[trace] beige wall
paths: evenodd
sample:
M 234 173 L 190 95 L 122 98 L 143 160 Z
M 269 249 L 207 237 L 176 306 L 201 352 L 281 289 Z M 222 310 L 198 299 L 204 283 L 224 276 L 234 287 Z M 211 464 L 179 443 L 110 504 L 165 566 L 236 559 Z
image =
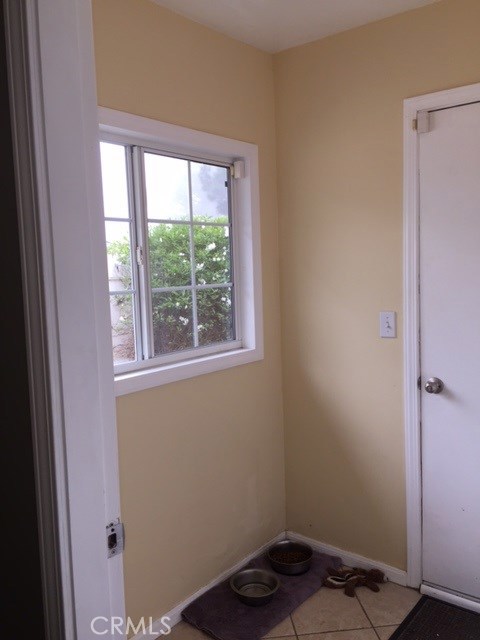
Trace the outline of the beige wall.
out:
M 286 425 L 287 527 L 307 535 L 404 569 L 406 565 L 403 414 L 402 409 L 402 100 L 407 97 L 480 81 L 480 2 L 476 0 L 445 0 L 440 3 L 275 55 L 275 65 L 283 320 L 284 405 Z M 378 336 L 378 312 L 383 309 L 397 309 L 400 328 L 398 340 L 381 340 Z
M 99 104 L 108 107 L 258 144 L 259 148 L 265 336 L 265 357 L 264 361 L 118 398 L 118 413 L 122 513 L 126 526 L 125 575 L 127 614 L 133 617 L 163 615 L 166 611 L 285 527 L 283 437 L 280 344 L 273 74 L 271 56 L 220 35 L 165 10 L 147 0 L 93 0 Z

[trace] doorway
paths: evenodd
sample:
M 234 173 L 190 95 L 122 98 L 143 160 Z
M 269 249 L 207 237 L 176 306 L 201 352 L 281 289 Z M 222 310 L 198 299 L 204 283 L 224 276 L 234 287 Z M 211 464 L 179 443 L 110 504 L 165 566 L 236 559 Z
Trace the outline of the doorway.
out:
M 480 270 L 480 181 L 477 176 L 480 165 L 480 85 L 407 100 L 405 106 L 405 373 L 409 584 L 422 587 L 420 591 L 480 611 L 480 545 L 477 534 L 480 521 L 480 483 L 475 481 L 480 453 L 480 405 L 475 387 L 477 361 L 480 354 L 480 336 L 475 319 L 476 310 L 480 305 L 480 295 L 477 283 Z
M 41 560 L 34 472 L 34 445 L 32 435 L 32 420 L 29 408 L 29 389 L 27 355 L 25 340 L 25 314 L 22 295 L 23 285 L 19 244 L 18 215 L 15 188 L 14 155 L 11 139 L 11 121 L 8 84 L 8 68 L 6 51 L 3 1 L 0 12 L 0 111 L 3 125 L 1 130 L 2 166 L 2 193 L 3 207 L 0 219 L 1 237 L 5 239 L 0 256 L 3 273 L 9 275 L 4 280 L 2 300 L 5 312 L 1 314 L 1 335 L 5 338 L 2 342 L 2 355 L 4 363 L 9 363 L 8 374 L 3 376 L 3 400 L 1 408 L 1 422 L 4 427 L 2 435 L 2 514 L 5 527 L 5 548 L 16 561 L 16 570 L 8 572 L 7 585 L 2 599 L 4 610 L 8 615 L 3 615 L 2 630 L 4 636 L 15 636 L 19 630 L 19 621 L 25 617 L 25 603 L 28 602 L 28 633 L 39 640 L 47 640 L 43 608 Z

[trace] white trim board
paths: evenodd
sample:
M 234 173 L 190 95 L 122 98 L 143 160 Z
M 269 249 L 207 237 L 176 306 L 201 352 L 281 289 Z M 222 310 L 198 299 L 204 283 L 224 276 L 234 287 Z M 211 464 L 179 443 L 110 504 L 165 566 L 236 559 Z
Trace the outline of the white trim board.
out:
M 345 565 L 359 567 L 367 569 L 375 568 L 383 571 L 388 580 L 402 586 L 407 586 L 407 575 L 405 571 L 399 569 L 383 563 L 330 545 L 291 531 L 287 531 L 286 534 L 287 539 L 307 544 L 319 552 L 334 556 L 339 556 Z
M 480 614 L 480 601 L 476 600 L 473 600 L 456 593 L 434 587 L 428 584 L 422 584 L 420 588 L 420 592 L 425 595 L 441 600 L 450 604 L 458 606 L 475 612 Z
M 421 111 L 430 111 L 480 101 L 480 82 L 472 85 L 411 98 L 404 101 L 404 280 L 404 397 L 407 521 L 407 586 L 418 587 L 422 582 L 422 516 L 421 463 L 420 399 L 417 383 L 420 373 L 419 334 L 420 329 L 418 287 L 419 277 L 419 184 L 418 133 L 413 127 L 413 122 Z
M 170 619 L 169 625 L 173 627 L 181 621 L 181 612 L 192 602 L 213 587 L 225 580 L 231 575 L 242 568 L 248 562 L 265 551 L 272 545 L 286 538 L 286 534 L 283 530 L 282 532 L 240 560 L 231 567 L 220 574 L 206 585 L 202 587 L 173 608 L 163 616 L 154 621 L 151 628 L 152 634 L 159 633 L 165 628 L 165 624 L 161 620 L 166 618 Z M 152 640 L 152 635 L 148 628 L 145 634 L 143 631 L 130 638 L 130 640 Z

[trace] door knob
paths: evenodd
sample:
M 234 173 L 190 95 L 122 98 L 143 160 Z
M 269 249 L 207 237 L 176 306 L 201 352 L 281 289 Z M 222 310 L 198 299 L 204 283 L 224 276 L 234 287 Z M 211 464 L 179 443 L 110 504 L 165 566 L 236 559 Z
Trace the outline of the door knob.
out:
M 444 388 L 444 384 L 442 380 L 436 377 L 432 377 L 427 380 L 425 384 L 425 389 L 427 393 L 434 394 L 440 394 Z

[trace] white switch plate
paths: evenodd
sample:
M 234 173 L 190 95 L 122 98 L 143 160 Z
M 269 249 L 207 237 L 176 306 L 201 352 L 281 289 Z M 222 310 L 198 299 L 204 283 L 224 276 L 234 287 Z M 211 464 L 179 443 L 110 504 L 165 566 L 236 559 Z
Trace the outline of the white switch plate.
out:
M 380 338 L 397 338 L 396 325 L 396 312 L 392 311 L 381 311 L 380 314 Z

